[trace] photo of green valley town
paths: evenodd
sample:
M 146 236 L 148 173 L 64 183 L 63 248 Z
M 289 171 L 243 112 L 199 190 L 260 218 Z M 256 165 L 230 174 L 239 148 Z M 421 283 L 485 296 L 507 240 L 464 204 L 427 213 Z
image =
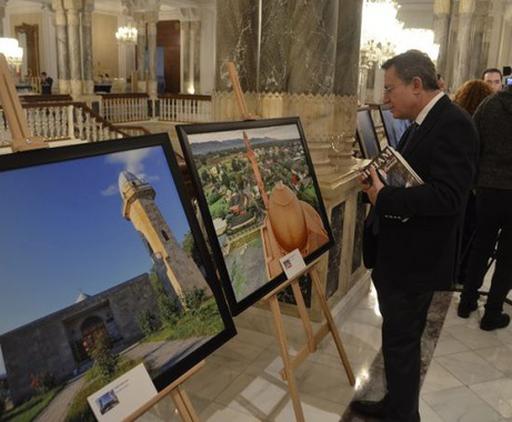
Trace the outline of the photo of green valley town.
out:
M 282 273 L 280 258 L 295 249 L 299 249 L 303 256 L 307 256 L 330 241 L 321 216 L 320 202 L 308 163 L 297 124 L 262 127 L 187 135 L 197 172 L 222 252 L 236 300 L 240 301 Z
M 142 361 L 153 379 L 166 372 L 225 329 L 216 301 L 204 277 L 204 264 L 199 254 L 161 146 L 0 172 L 0 196 L 9 199 L 9 205 L 0 207 L 0 220 L 4 222 L 0 241 L 0 421 L 95 421 L 86 398 Z

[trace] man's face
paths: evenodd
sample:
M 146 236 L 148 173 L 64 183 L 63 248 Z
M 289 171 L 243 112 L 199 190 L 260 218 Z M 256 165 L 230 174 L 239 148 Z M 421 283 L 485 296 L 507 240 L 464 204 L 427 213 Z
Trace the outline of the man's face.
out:
M 390 110 L 395 118 L 404 119 L 415 119 L 414 111 L 418 102 L 417 89 L 415 86 L 414 79 L 411 83 L 407 84 L 398 77 L 394 66 L 389 67 L 391 68 L 386 69 L 384 77 L 384 103 L 390 107 Z
M 494 93 L 499 92 L 502 88 L 502 83 L 500 75 L 498 72 L 488 72 L 484 74 L 484 76 L 483 80 L 491 87 Z

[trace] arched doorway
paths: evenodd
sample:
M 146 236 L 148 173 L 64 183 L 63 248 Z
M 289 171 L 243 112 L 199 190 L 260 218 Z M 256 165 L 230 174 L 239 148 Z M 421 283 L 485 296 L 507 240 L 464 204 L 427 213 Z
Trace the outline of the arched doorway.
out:
M 97 316 L 91 316 L 86 318 L 81 325 L 82 340 L 82 344 L 86 352 L 89 353 L 94 349 L 95 343 L 97 338 L 101 336 L 109 337 L 105 324 L 101 318 Z

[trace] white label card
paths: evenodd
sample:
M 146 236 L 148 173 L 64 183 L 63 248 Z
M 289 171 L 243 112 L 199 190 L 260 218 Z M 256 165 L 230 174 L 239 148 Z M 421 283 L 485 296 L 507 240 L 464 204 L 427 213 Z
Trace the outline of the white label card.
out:
M 131 415 L 133 412 L 146 403 L 158 393 L 144 365 L 141 363 L 87 398 L 89 404 L 93 411 L 96 418 L 99 422 L 118 422 Z
M 306 268 L 306 265 L 302 256 L 299 250 L 297 248 L 291 252 L 280 259 L 281 265 L 288 279 L 293 278 L 297 274 Z

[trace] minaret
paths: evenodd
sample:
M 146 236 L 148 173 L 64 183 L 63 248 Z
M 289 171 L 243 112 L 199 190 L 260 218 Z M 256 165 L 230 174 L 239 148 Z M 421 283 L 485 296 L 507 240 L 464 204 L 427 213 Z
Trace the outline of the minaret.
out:
M 165 265 L 168 277 L 174 290 L 182 302 L 186 292 L 196 288 L 205 290 L 207 295 L 211 295 L 210 290 L 196 264 L 183 250 L 177 241 L 155 202 L 156 192 L 150 184 L 144 182 L 128 171 L 122 171 L 119 176 L 119 188 L 123 202 L 122 214 L 124 218 L 131 222 L 134 226 L 144 237 L 153 255 L 161 257 Z
M 256 154 L 252 148 L 250 141 L 245 131 L 243 131 L 243 140 L 247 150 L 246 155 L 249 160 L 251 164 L 256 181 L 258 187 L 260 192 L 261 197 L 263 201 L 265 209 L 268 209 L 269 201 L 268 195 L 265 189 L 265 186 L 259 168 L 256 158 Z

